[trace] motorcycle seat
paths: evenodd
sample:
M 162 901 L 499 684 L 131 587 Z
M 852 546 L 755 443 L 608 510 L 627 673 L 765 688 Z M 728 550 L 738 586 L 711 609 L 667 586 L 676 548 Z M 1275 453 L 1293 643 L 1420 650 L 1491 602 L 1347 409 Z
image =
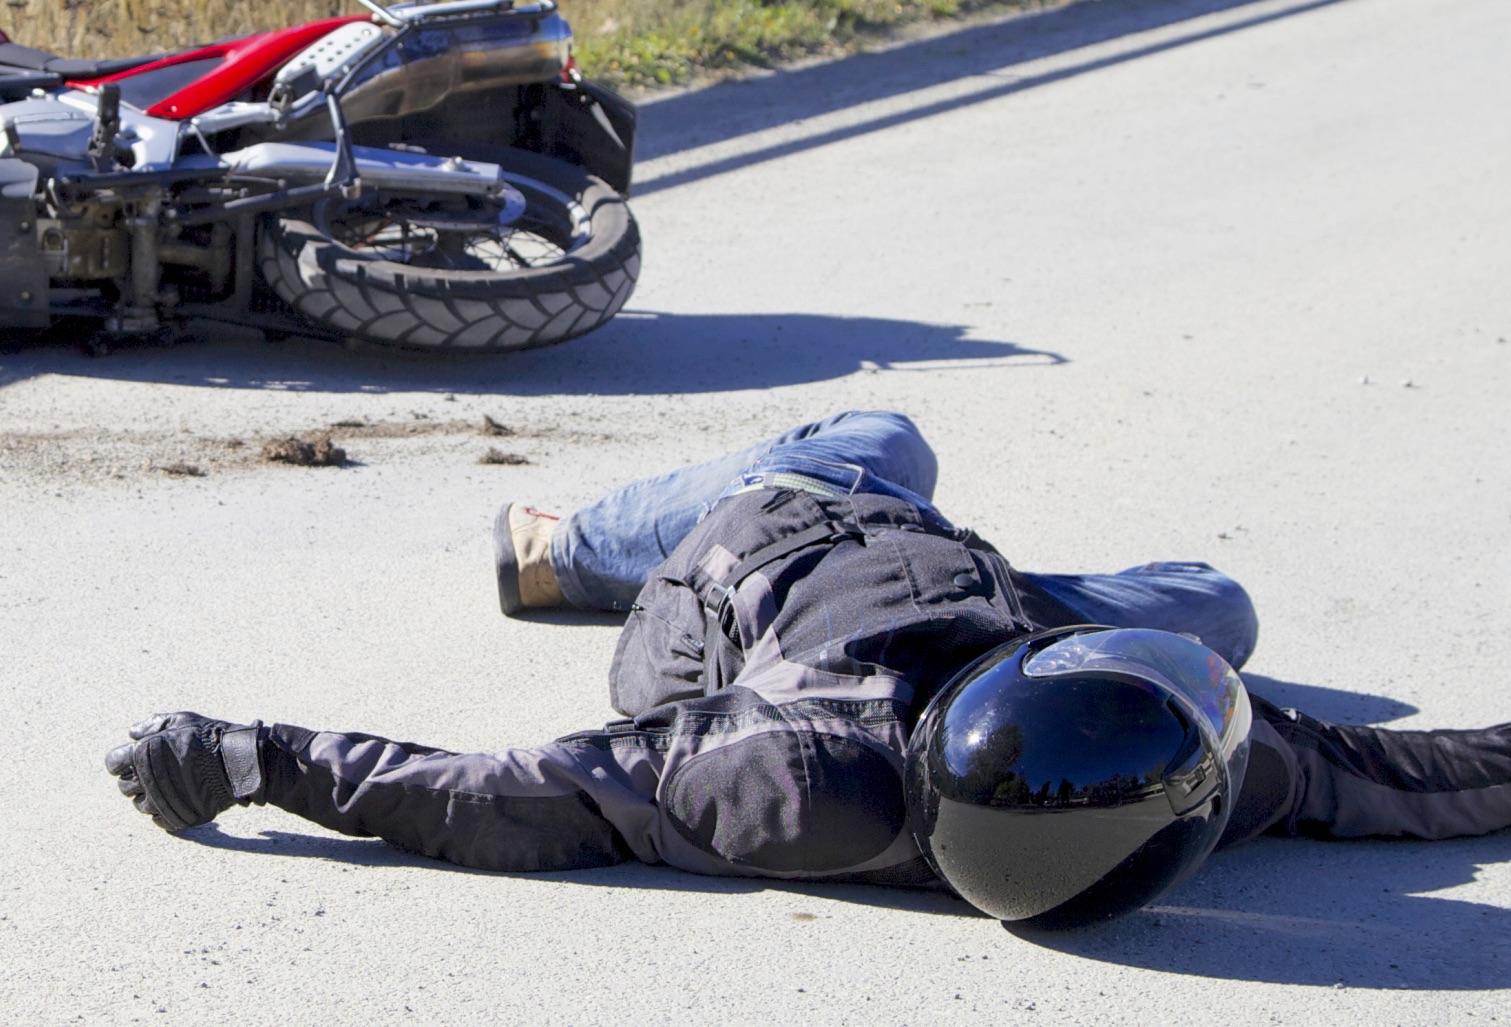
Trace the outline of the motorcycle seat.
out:
M 0 42 L 0 73 L 10 69 L 51 73 L 59 76 L 64 80 L 87 80 L 107 77 L 160 59 L 162 55 L 96 60 L 72 59 L 11 42 Z
M 13 102 L 27 99 L 35 89 L 49 90 L 61 84 L 62 77 L 54 73 L 14 69 L 0 65 L 0 102 Z

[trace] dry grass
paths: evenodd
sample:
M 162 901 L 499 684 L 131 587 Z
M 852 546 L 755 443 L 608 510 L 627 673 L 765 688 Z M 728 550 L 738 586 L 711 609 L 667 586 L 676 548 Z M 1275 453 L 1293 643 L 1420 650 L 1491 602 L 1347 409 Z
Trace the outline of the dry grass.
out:
M 129 56 L 176 49 L 186 46 L 355 11 L 360 5 L 344 0 L 149 0 L 0 0 L 6 9 L 0 15 L 0 22 L 15 42 L 75 57 Z
M 846 49 L 865 37 L 902 23 L 952 16 L 967 10 L 1043 6 L 1065 0 L 562 0 L 562 12 L 573 25 L 579 61 L 587 74 L 621 85 L 644 86 L 680 82 L 697 73 L 762 64 L 803 54 Z M 355 0 L 0 0 L 0 23 L 19 43 L 75 57 L 127 56 L 165 51 L 310 20 L 361 11 Z

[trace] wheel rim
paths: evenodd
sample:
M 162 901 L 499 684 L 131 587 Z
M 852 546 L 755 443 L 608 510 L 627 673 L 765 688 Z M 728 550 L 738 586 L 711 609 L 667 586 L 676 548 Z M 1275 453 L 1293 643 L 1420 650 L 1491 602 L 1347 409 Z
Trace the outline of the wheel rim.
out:
M 521 271 L 557 264 L 592 239 L 590 214 L 573 198 L 534 179 L 506 173 L 507 187 L 498 198 L 466 197 L 423 198 L 370 195 L 351 201 L 327 201 L 316 208 L 316 223 L 323 234 L 356 257 L 431 269 L 496 273 Z

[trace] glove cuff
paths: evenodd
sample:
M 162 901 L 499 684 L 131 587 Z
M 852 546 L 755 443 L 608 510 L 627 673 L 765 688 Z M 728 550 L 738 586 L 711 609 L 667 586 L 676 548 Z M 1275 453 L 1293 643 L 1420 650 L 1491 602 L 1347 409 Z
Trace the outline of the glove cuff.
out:
M 249 725 L 231 725 L 222 731 L 219 742 L 219 752 L 228 780 L 231 796 L 242 805 L 265 802 L 265 781 L 260 754 L 260 743 L 265 733 L 260 719 Z

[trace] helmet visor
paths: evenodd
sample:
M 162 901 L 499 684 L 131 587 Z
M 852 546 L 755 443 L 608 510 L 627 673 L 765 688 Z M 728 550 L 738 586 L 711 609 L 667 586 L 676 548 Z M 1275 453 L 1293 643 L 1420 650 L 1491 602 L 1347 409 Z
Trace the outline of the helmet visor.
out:
M 1147 629 L 1110 629 L 1071 635 L 1031 654 L 1022 666 L 1027 677 L 1047 679 L 1098 673 L 1123 674 L 1156 682 L 1187 702 L 1189 710 L 1199 715 L 1227 754 L 1243 740 L 1237 733 L 1248 728 L 1239 715 L 1244 694 L 1241 679 L 1225 660 L 1188 636 Z

